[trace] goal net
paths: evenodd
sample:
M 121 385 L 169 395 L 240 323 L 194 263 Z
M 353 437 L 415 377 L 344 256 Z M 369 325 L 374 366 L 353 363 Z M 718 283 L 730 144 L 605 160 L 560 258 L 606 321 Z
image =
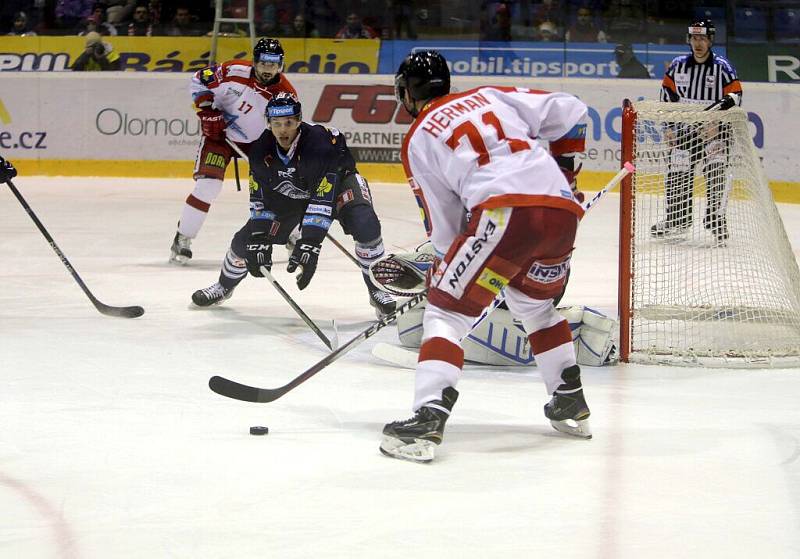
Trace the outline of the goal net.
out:
M 619 296 L 621 358 L 628 361 L 730 367 L 800 366 L 800 272 L 753 144 L 745 110 L 736 107 L 726 111 L 705 110 L 700 105 L 648 101 L 626 102 L 623 113 L 622 158 L 633 162 L 637 171 L 623 182 L 620 213 L 620 277 Z

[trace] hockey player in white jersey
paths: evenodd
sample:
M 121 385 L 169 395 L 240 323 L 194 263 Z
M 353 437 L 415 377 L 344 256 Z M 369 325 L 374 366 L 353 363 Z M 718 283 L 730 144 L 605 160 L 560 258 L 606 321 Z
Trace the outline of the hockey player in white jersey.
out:
M 434 266 L 429 281 L 429 302 L 424 314 L 422 344 L 416 371 L 413 418 L 385 425 L 380 449 L 385 455 L 421 462 L 431 461 L 457 397 L 456 386 L 463 366 L 464 354 L 460 342 L 476 318 L 503 288 L 510 311 L 524 326 L 550 398 L 543 411 L 555 429 L 582 438 L 590 438 L 589 415 L 568 323 L 553 307 L 553 298 L 560 293 L 567 276 L 577 225 L 584 211 L 570 186 L 577 169 L 567 164 L 564 173 L 558 165 L 584 149 L 587 106 L 572 95 L 509 87 L 483 87 L 450 95 L 450 74 L 444 57 L 435 51 L 421 51 L 407 56 L 395 76 L 396 95 L 415 120 L 404 141 L 401 162 L 423 214 L 426 231 L 441 260 Z M 550 153 L 536 142 L 536 137 L 550 142 Z
M 283 73 L 284 50 L 278 40 L 261 38 L 253 49 L 253 62 L 234 60 L 200 70 L 191 79 L 191 93 L 201 126 L 202 136 L 196 159 L 193 177 L 195 181 L 194 189 L 186 199 L 171 248 L 170 263 L 186 264 L 192 257 L 191 242 L 198 234 L 207 216 L 211 204 L 221 192 L 226 169 L 235 152 L 226 142 L 226 138 L 247 152 L 249 144 L 259 138 L 266 128 L 264 117 L 267 102 L 282 91 L 297 96 L 295 89 Z

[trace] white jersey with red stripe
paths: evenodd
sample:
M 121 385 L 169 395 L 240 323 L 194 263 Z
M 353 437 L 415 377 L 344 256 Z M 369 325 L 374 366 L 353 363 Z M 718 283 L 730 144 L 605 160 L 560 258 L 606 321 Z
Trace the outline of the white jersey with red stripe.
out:
M 402 150 L 402 159 L 406 175 L 419 204 L 428 235 L 437 251 L 444 253 L 458 234 L 463 232 L 467 210 L 515 206 L 547 206 L 567 209 L 581 218 L 583 211 L 555 160 L 535 139 L 554 141 L 564 138 L 586 117 L 587 106 L 575 97 L 565 93 L 552 93 L 522 88 L 485 86 L 464 92 L 447 95 L 436 99 L 423 108 L 406 136 Z
M 255 78 L 252 63 L 242 60 L 231 60 L 220 65 L 206 68 L 195 73 L 191 81 L 191 92 L 196 109 L 212 108 L 222 112 L 226 122 L 226 135 L 230 140 L 240 143 L 250 143 L 259 138 L 266 128 L 265 112 L 267 104 L 271 98 L 281 92 L 289 92 L 297 97 L 297 92 L 282 72 L 277 82 L 268 86 L 261 86 Z

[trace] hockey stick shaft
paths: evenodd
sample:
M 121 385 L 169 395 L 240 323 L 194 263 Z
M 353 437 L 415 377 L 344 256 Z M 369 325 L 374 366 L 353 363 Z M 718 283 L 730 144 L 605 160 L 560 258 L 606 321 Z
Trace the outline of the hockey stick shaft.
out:
M 138 317 L 144 315 L 144 310 L 141 306 L 119 307 L 115 307 L 107 305 L 99 301 L 91 292 L 54 240 L 22 195 L 10 180 L 5 183 L 10 189 L 62 262 L 77 283 L 98 311 L 104 315 L 117 317 L 132 318 Z
M 241 191 L 240 177 L 238 163 L 238 157 L 234 157 L 233 159 L 236 184 L 237 191 Z
M 606 194 L 611 190 L 613 190 L 626 176 L 634 172 L 635 168 L 633 164 L 629 162 L 625 162 L 619 172 L 599 191 L 588 201 L 582 204 L 584 211 L 588 211 L 593 206 Z
M 283 288 L 266 268 L 262 266 L 261 271 L 264 275 L 271 283 L 276 290 L 317 336 L 331 351 L 337 348 L 335 346 L 316 324 L 302 309 Z
M 362 267 L 360 262 L 340 243 L 329 233 L 326 233 L 326 237 L 344 254 L 361 269 Z
M 376 322 L 301 374 L 285 385 L 274 389 L 259 388 L 242 384 L 219 376 L 212 377 L 209 381 L 209 386 L 211 390 L 223 396 L 248 402 L 267 403 L 276 400 L 306 381 L 343 356 L 351 350 L 384 328 L 394 323 L 398 317 L 416 306 L 427 297 L 427 290 L 417 294 L 401 306 L 392 314 Z

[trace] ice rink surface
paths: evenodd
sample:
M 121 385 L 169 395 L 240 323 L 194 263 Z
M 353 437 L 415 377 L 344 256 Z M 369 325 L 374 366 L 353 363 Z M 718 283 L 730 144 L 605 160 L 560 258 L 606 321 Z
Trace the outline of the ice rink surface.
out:
M 206 387 L 214 373 L 262 387 L 281 386 L 326 355 L 322 345 L 264 279 L 248 278 L 225 305 L 209 310 L 190 309 L 190 293 L 213 283 L 231 236 L 247 218 L 247 196 L 228 183 L 193 247 L 196 258 L 185 268 L 167 265 L 168 250 L 191 180 L 17 178 L 16 184 L 94 294 L 108 305 L 142 305 L 147 313 L 139 319 L 109 318 L 96 312 L 5 185 L 0 193 L 0 558 L 437 558 L 800 558 L 800 370 L 710 370 L 633 365 L 584 369 L 584 385 L 592 413 L 593 441 L 566 438 L 551 429 L 541 410 L 548 398 L 535 368 L 525 372 L 468 366 L 458 387 L 461 394 L 434 464 L 420 465 L 384 458 L 377 449 L 384 422 L 410 417 L 413 373 L 377 362 L 369 352 L 375 341 L 396 342 L 396 330 L 389 327 L 294 391 L 272 404 L 250 404 L 222 398 Z M 314 319 L 339 322 L 342 342 L 367 326 L 374 316 L 356 267 L 327 242 L 313 284 L 301 294 L 285 270 L 286 252 L 276 249 L 275 276 Z M 580 229 L 566 304 L 583 304 L 616 314 L 617 196 L 609 196 L 587 215 Z M 406 186 L 372 185 L 388 251 L 412 248 L 424 238 L 415 203 Z M 797 256 L 800 245 L 800 207 L 780 208 Z M 250 425 L 268 425 L 268 437 L 249 436 Z M 336 225 L 333 234 L 353 248 Z

